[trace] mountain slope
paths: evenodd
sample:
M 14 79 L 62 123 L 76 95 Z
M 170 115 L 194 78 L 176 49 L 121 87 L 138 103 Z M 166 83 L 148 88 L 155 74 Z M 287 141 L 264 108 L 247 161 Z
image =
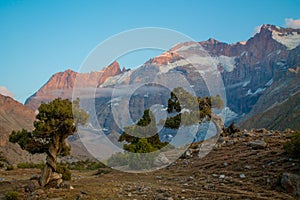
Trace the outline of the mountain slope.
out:
M 276 105 L 276 104 L 272 107 L 265 111 L 257 114 L 251 117 L 244 122 L 243 122 L 241 126 L 246 129 L 255 128 L 265 128 L 275 130 L 283 130 L 287 128 L 289 128 L 293 130 L 300 130 L 300 93 L 298 90 L 298 93 L 290 97 L 286 100 Z
M 0 95 L 0 151 L 2 151 L 7 159 L 11 163 L 25 162 L 30 160 L 34 161 L 38 161 L 42 159 L 42 156 L 32 156 L 27 152 L 22 150 L 17 144 L 13 144 L 8 141 L 10 132 L 14 130 L 19 130 L 23 128 L 30 130 L 33 129 L 33 122 L 35 118 L 34 112 L 20 103 L 7 96 Z

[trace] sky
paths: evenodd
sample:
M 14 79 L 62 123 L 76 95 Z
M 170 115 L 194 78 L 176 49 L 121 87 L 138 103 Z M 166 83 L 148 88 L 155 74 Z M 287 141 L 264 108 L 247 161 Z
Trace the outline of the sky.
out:
M 249 39 L 254 34 L 255 28 L 262 24 L 272 24 L 284 27 L 299 27 L 300 21 L 300 0 L 217 0 L 150 0 L 146 1 L 136 0 L 108 0 L 104 1 L 98 0 L 23 0 L 0 0 L 0 65 L 1 69 L 0 86 L 0 93 L 9 94 L 22 103 L 42 86 L 55 73 L 69 69 L 77 71 L 92 50 L 100 43 L 117 34 L 131 29 L 147 27 L 158 27 L 170 29 L 183 33 L 197 41 L 201 41 L 213 38 L 223 42 L 232 43 Z M 133 68 L 143 63 L 152 57 L 159 55 L 162 51 L 148 50 L 125 55 L 118 60 L 122 66 Z M 99 65 L 99 70 L 104 67 Z

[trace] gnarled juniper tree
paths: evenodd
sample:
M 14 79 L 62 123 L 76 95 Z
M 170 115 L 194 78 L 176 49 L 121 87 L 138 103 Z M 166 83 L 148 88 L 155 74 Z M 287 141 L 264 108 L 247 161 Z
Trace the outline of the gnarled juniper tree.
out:
M 42 187 L 50 182 L 57 171 L 57 156 L 64 156 L 70 154 L 71 147 L 67 142 L 67 138 L 75 132 L 78 125 L 82 125 L 86 123 L 89 117 L 89 115 L 82 109 L 80 109 L 79 98 L 72 103 L 70 100 L 62 100 L 60 97 L 47 104 L 43 102 L 39 107 L 34 124 L 34 130 L 30 131 L 23 129 L 20 131 L 14 131 L 10 134 L 9 141 L 13 143 L 18 143 L 22 149 L 26 150 L 32 154 L 39 153 L 47 153 L 46 163 L 41 175 L 39 182 Z

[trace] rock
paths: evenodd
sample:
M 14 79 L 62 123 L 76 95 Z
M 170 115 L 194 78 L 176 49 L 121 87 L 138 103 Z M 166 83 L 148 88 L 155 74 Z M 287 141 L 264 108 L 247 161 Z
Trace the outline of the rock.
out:
M 223 144 L 224 142 L 225 144 L 225 140 L 224 137 L 220 136 L 217 141 L 217 143 Z
M 224 179 L 225 178 L 225 174 L 224 176 L 223 174 L 219 176 L 219 179 Z
M 84 191 L 79 191 L 82 193 L 80 194 L 88 195 L 88 192 Z
M 44 196 L 45 198 L 45 193 L 43 189 L 37 189 L 39 190 L 35 190 L 35 191 L 31 193 L 30 198 L 31 199 L 45 199 Z
M 60 185 L 61 188 L 70 189 L 75 189 L 70 185 L 72 184 L 68 181 L 63 181 Z
M 245 165 L 244 168 L 249 170 L 253 168 L 252 167 L 248 165 Z
M 227 143 L 229 145 L 233 145 L 235 143 L 234 140 L 228 140 Z
M 254 140 L 256 141 L 252 141 L 248 143 L 248 146 L 252 147 L 254 149 L 263 149 L 267 147 L 267 143 L 263 140 Z
M 259 133 L 267 133 L 268 131 L 264 128 L 260 129 L 257 129 L 256 132 Z
M 281 185 L 287 192 L 292 194 L 295 195 L 300 195 L 300 176 L 295 174 L 287 173 L 283 173 L 281 180 Z
M 242 135 L 244 137 L 253 137 L 255 135 L 253 133 L 246 131 L 244 131 Z
M 170 164 L 170 162 L 168 158 L 166 157 L 164 153 L 160 153 L 156 158 L 154 161 L 153 165 L 157 167 L 161 167 L 161 166 Z
M 272 133 L 268 131 L 265 135 L 265 136 L 269 137 L 273 135 Z
M 52 174 L 50 180 L 57 180 L 62 178 L 62 174 L 60 174 L 55 172 L 53 173 Z
M 28 186 L 27 187 L 29 192 L 33 192 L 39 188 L 40 188 L 40 186 L 38 180 L 30 180 Z
M 185 158 L 191 158 L 192 157 L 192 153 L 190 149 L 186 150 L 183 156 Z
M 242 179 L 246 178 L 247 177 L 243 174 L 241 174 L 238 176 Z
M 34 175 L 30 177 L 30 180 L 37 180 L 41 177 L 38 175 Z

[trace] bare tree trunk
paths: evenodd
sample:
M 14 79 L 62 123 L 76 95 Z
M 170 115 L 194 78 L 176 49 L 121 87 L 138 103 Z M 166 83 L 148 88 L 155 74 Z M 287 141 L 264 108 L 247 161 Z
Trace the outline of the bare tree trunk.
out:
M 46 163 L 39 180 L 41 187 L 43 187 L 49 183 L 50 182 L 54 172 L 56 172 L 57 154 L 59 150 L 59 136 L 55 135 L 54 137 L 53 135 L 52 141 L 49 147 L 49 149 L 47 153 Z
M 217 134 L 218 136 L 223 133 L 224 123 L 222 120 L 223 119 L 219 116 L 218 116 L 212 112 L 211 113 L 211 119 L 212 121 L 215 125 L 217 130 Z

